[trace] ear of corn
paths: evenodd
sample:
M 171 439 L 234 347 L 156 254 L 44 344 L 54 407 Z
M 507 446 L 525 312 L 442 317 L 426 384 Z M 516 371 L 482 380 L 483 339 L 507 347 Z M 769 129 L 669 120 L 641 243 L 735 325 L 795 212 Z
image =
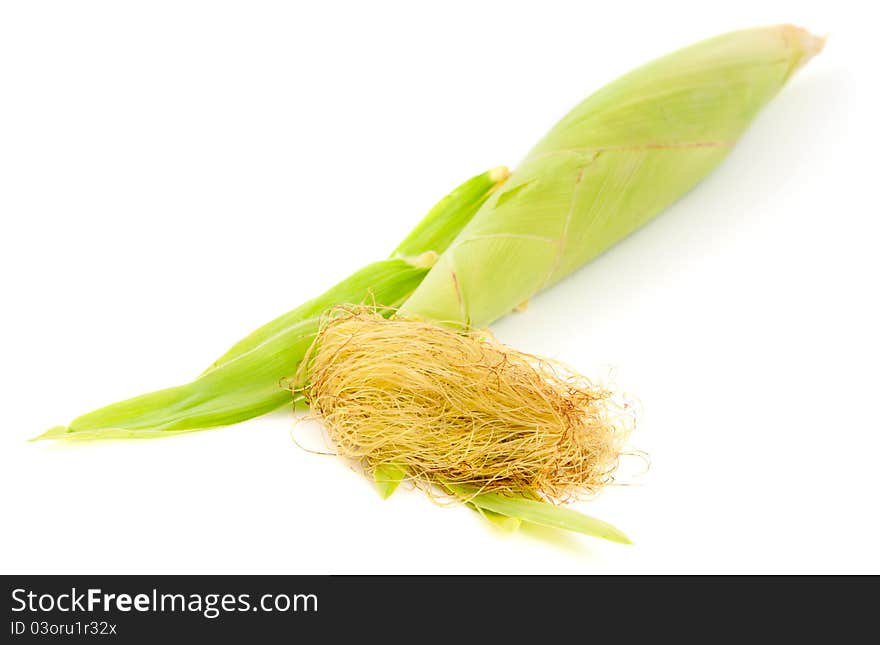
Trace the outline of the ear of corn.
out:
M 692 188 L 721 161 L 761 108 L 776 94 L 794 72 L 821 49 L 822 40 L 788 25 L 733 32 L 681 50 L 631 72 L 592 95 L 568 114 L 529 153 L 501 190 L 493 191 L 504 179 L 488 173 L 458 194 L 444 201 L 399 245 L 391 259 L 368 266 L 322 296 L 264 326 L 236 345 L 193 383 L 131 399 L 78 418 L 69 427 L 50 430 L 44 437 L 153 436 L 232 423 L 269 411 L 290 400 L 282 379 L 293 375 L 320 328 L 320 317 L 334 304 L 368 302 L 400 309 L 403 319 L 427 320 L 459 327 L 484 327 L 636 230 Z M 494 492 L 468 481 L 438 479 L 430 481 L 490 519 L 507 526 L 523 522 L 578 532 L 628 544 L 626 535 L 606 523 L 542 501 L 534 490 Z M 490 413 L 473 423 L 461 409 L 442 419 L 454 432 L 505 431 Z M 390 461 L 378 466 L 373 473 L 383 497 L 392 494 L 407 472 Z M 503 379 L 500 364 L 492 366 L 498 379 Z M 368 361 L 383 355 L 362 352 Z
M 329 307 L 345 303 L 376 303 L 391 307 L 401 304 L 413 291 L 426 274 L 431 263 L 445 248 L 488 197 L 508 176 L 506 168 L 497 168 L 467 180 L 437 204 L 394 252 L 391 258 L 368 265 L 316 298 L 268 323 L 237 343 L 196 380 L 184 385 L 153 392 L 116 403 L 81 416 L 66 426 L 56 426 L 37 438 L 44 439 L 141 438 L 166 436 L 170 433 L 196 430 L 231 424 L 263 414 L 290 402 L 291 394 L 285 379 L 293 375 L 318 330 L 320 318 Z
M 822 41 L 802 30 L 788 25 L 734 32 L 688 47 L 639 68 L 593 94 L 569 113 L 528 154 L 502 189 L 492 196 L 458 236 L 403 307 L 403 313 L 465 326 L 484 327 L 590 260 L 658 214 L 692 188 L 721 161 L 761 108 L 774 96 L 796 70 L 821 48 Z

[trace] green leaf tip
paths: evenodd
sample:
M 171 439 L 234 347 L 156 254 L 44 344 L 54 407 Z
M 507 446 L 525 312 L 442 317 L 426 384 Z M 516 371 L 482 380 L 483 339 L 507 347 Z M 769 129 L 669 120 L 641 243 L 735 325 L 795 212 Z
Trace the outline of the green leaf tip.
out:
M 514 532 L 520 528 L 522 521 L 520 518 L 511 517 L 481 508 L 473 503 L 468 506 L 479 513 L 482 517 L 501 530 L 508 533 Z
M 493 190 L 497 189 L 511 174 L 510 169 L 506 166 L 499 166 L 488 171 L 489 180 L 495 184 L 492 189 Z
M 28 442 L 32 442 L 44 440 L 61 439 L 66 437 L 63 435 L 69 434 L 69 429 L 65 426 L 59 425 L 50 428 L 43 433 L 27 440 Z
M 451 484 L 447 484 L 447 488 L 467 502 L 481 509 L 533 524 L 580 533 L 622 544 L 632 544 L 630 538 L 620 530 L 608 523 L 563 506 L 557 506 L 545 502 L 495 493 L 480 493 L 473 487 Z
M 407 472 L 402 468 L 392 464 L 383 464 L 376 467 L 374 471 L 374 479 L 378 491 L 382 499 L 387 499 L 393 494 L 400 484 L 405 479 Z

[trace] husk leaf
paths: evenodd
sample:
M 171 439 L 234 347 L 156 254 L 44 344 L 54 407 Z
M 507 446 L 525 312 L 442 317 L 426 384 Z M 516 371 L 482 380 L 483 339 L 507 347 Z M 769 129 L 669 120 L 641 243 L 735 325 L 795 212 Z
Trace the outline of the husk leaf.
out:
M 483 328 L 615 244 L 681 197 L 707 175 L 725 156 L 761 108 L 781 89 L 793 72 L 822 48 L 822 40 L 797 27 L 785 25 L 734 32 L 707 40 L 654 61 L 607 85 L 574 108 L 532 149 L 500 191 L 492 195 L 451 244 L 416 291 L 401 308 L 403 314 Z

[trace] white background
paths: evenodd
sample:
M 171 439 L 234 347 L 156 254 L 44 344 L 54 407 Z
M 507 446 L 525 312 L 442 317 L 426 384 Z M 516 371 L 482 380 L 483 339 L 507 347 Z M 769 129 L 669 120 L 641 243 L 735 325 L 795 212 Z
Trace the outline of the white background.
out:
M 0 572 L 92 573 L 561 572 L 880 572 L 878 373 L 878 102 L 876 20 L 861 12 L 868 2 L 448 2 L 409 3 L 127 2 L 4 2 L 0 11 L 0 217 L 2 221 L 2 404 Z M 832 36 L 827 47 L 764 112 L 721 168 L 665 215 L 495 328 L 501 339 L 523 349 L 561 358 L 594 375 L 613 365 L 619 383 L 640 398 L 645 412 L 631 442 L 651 455 L 652 469 L 578 508 L 622 527 L 637 543 L 631 547 L 533 529 L 506 536 L 463 508 L 440 508 L 410 490 L 382 503 L 368 482 L 337 459 L 312 455 L 294 445 L 289 410 L 236 426 L 159 440 L 66 446 L 24 440 L 107 402 L 190 379 L 242 335 L 389 251 L 431 205 L 462 179 L 500 163 L 514 164 L 563 113 L 600 85 L 657 55 L 726 30 L 789 21 Z

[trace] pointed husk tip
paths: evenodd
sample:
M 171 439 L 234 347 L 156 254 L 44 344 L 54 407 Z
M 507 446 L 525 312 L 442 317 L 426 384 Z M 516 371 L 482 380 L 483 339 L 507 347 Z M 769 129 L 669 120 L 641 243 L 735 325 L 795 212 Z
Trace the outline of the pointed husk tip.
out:
M 800 51 L 801 54 L 796 64 L 795 69 L 802 67 L 823 50 L 827 40 L 827 36 L 819 36 L 801 27 L 791 24 L 781 25 L 782 35 L 788 43 L 796 50 Z

